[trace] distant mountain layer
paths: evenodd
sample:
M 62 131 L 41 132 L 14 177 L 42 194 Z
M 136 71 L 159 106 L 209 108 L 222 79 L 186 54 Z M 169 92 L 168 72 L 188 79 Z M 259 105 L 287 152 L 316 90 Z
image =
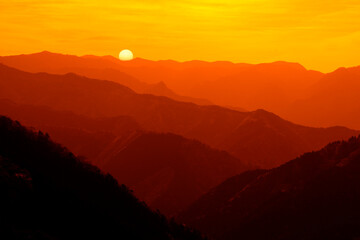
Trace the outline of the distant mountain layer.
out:
M 174 215 L 188 206 L 199 197 L 210 189 L 226 179 L 250 168 L 241 161 L 224 152 L 213 149 L 197 141 L 191 140 L 172 134 L 160 134 L 143 131 L 130 117 L 104 118 L 91 118 L 74 114 L 70 112 L 56 111 L 46 107 L 16 104 L 7 100 L 0 100 L 0 113 L 40 130 L 49 133 L 53 139 L 63 144 L 76 154 L 79 154 L 105 171 L 111 173 L 120 183 L 125 184 L 133 189 L 135 195 L 148 204 L 154 209 L 158 209 L 166 215 Z
M 48 136 L 41 133 L 34 133 L 5 117 L 0 117 L 0 190 L 1 196 L 0 201 L 2 209 L 0 213 L 0 239 L 7 239 L 160 239 L 201 239 L 200 235 L 183 226 L 168 221 L 161 214 L 152 212 L 142 203 L 138 201 L 124 185 L 119 186 L 114 178 L 109 175 L 104 175 L 99 169 L 76 158 L 73 154 L 57 144 L 50 141 Z
M 298 158 L 272 170 L 258 170 L 243 173 L 227 180 L 203 196 L 188 209 L 180 215 L 179 219 L 189 225 L 197 228 L 215 238 L 224 240 L 231 239 L 295 239 L 338 239 L 351 240 L 360 238 L 360 209 L 359 205 L 360 197 L 360 138 L 353 137 L 347 142 L 335 142 L 316 152 L 307 153 Z
M 129 116 L 139 123 L 141 128 L 157 132 L 169 132 L 181 135 L 187 138 L 196 139 L 215 148 L 227 151 L 247 164 L 255 165 L 265 168 L 275 167 L 307 151 L 319 149 L 328 143 L 335 140 L 344 139 L 357 134 L 358 132 L 341 127 L 327 128 L 315 128 L 305 127 L 288 122 L 271 113 L 261 110 L 253 112 L 240 112 L 216 106 L 200 106 L 190 103 L 179 102 L 163 97 L 137 94 L 128 88 L 110 81 L 104 81 L 78 76 L 74 74 L 54 75 L 43 73 L 33 74 L 20 71 L 0 64 L 0 98 L 10 99 L 16 103 L 48 106 L 56 110 L 69 111 L 85 116 L 101 118 L 108 117 Z
M 46 106 L 23 105 L 15 103 L 9 100 L 4 99 L 0 99 L 0 114 L 21 122 L 25 126 L 34 128 L 50 134 L 52 139 L 64 145 L 71 150 L 74 154 L 86 157 L 87 160 L 98 165 L 102 163 L 105 154 L 110 146 L 115 142 L 120 143 L 121 138 L 125 142 L 129 139 L 141 129 L 138 123 L 130 117 L 125 116 L 121 116 L 109 118 L 93 118 L 81 115 L 68 111 L 57 111 Z
M 342 68 L 327 74 L 305 69 L 301 64 L 280 61 L 271 63 L 251 64 L 243 64 L 227 62 L 208 62 L 198 61 L 178 62 L 169 60 L 163 61 L 153 61 L 137 58 L 132 61 L 124 62 L 110 56 L 101 57 L 95 56 L 85 56 L 81 57 L 45 52 L 26 55 L 0 57 L 0 62 L 25 71 L 34 72 L 44 72 L 60 74 L 72 72 L 92 78 L 114 81 L 129 87 L 139 93 L 148 93 L 161 96 L 166 96 L 178 101 L 191 102 L 201 105 L 210 105 L 209 101 L 220 106 L 228 106 L 232 109 L 244 111 L 253 111 L 257 109 L 263 109 L 277 114 L 282 117 L 295 123 L 316 127 L 343 126 L 360 130 L 360 124 L 357 120 L 360 116 L 360 106 L 357 100 L 360 80 L 360 67 Z M 191 97 L 182 97 L 177 94 Z M 170 90 L 174 90 L 176 94 Z
M 218 105 L 238 107 L 248 110 L 265 109 L 295 123 L 316 127 L 343 126 L 360 130 L 360 101 L 357 100 L 360 89 L 360 67 L 340 68 L 328 74 L 306 69 L 300 64 L 280 61 L 271 63 L 251 64 L 236 64 L 229 62 L 210 62 L 193 61 L 182 63 L 171 61 L 160 61 L 156 62 L 139 59 L 135 61 L 124 63 L 122 71 L 145 82 L 163 81 L 168 86 L 175 91 L 186 96 L 195 96 L 209 100 Z
M 12 67 L 33 73 L 44 72 L 56 74 L 61 74 L 74 73 L 91 78 L 114 81 L 126 86 L 139 93 L 145 93 L 160 96 L 165 96 L 178 101 L 191 102 L 202 105 L 211 105 L 210 101 L 193 97 L 180 96 L 166 86 L 165 82 L 160 80 L 150 84 L 139 80 L 132 76 L 121 71 L 123 69 L 120 65 L 121 61 L 112 57 L 104 57 L 88 56 L 80 57 L 72 55 L 68 55 L 52 53 L 44 51 L 44 52 L 27 55 L 0 57 L 0 62 Z
M 283 110 L 293 101 L 305 95 L 308 88 L 317 82 L 324 74 L 306 69 L 298 63 L 280 62 L 253 64 L 234 63 L 222 61 L 214 62 L 195 61 L 179 62 L 170 60 L 160 61 L 153 61 L 138 58 L 128 62 L 124 62 L 110 56 L 103 57 L 93 56 L 85 56 L 81 57 L 45 52 L 32 54 L 13 56 L 0 57 L 0 62 L 25 71 L 34 72 L 45 72 L 59 74 L 71 72 L 93 78 L 111 80 L 127 86 L 140 93 L 150 93 L 170 97 L 179 101 L 183 101 L 167 90 L 157 92 L 157 90 L 148 91 L 161 82 L 181 95 L 197 98 L 207 99 L 216 104 L 224 106 L 229 106 L 251 110 L 262 109 L 277 113 Z M 206 101 L 191 99 L 187 99 L 191 102 L 209 105 Z
M 353 68 L 341 68 L 331 73 L 325 75 L 318 83 L 311 87 L 309 96 L 298 100 L 289 107 L 286 111 L 286 116 L 290 119 L 295 120 L 299 123 L 316 126 L 325 126 L 344 125 L 356 129 L 360 129 L 360 103 L 359 99 L 360 83 L 360 67 L 355 67 Z

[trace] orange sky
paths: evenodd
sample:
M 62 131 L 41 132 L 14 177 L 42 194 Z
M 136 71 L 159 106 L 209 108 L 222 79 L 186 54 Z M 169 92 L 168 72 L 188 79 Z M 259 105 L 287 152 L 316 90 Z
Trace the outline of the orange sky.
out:
M 360 0 L 200 0 L 46 0 L 0 0 L 0 55 L 5 55 L 36 52 L 45 50 L 79 55 L 88 54 L 117 56 L 121 49 L 128 48 L 134 52 L 135 56 L 149 59 L 200 60 L 228 60 L 236 62 L 258 63 L 280 60 L 299 62 L 308 68 L 315 69 L 327 72 L 335 69 L 340 66 L 349 66 L 360 65 Z

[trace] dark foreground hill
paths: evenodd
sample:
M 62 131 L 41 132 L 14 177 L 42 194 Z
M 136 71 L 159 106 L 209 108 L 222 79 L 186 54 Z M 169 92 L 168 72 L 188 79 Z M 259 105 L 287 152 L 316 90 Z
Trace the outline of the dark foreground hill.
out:
M 6 99 L 0 99 L 0 114 L 21 122 L 22 125 L 46 132 L 51 135 L 52 140 L 65 146 L 73 153 L 78 156 L 84 157 L 93 164 L 99 165 L 107 154 L 110 146 L 115 142 L 122 144 L 120 138 L 125 142 L 135 133 L 140 131 L 140 126 L 132 118 L 125 116 L 120 116 L 109 118 L 93 118 L 81 115 L 68 111 L 57 111 L 46 106 L 39 106 L 18 104 Z
M 0 203 L 1 207 L 0 216 L 0 239 L 7 239 L 200 239 L 199 235 L 184 227 L 168 221 L 161 214 L 150 211 L 145 204 L 138 201 L 127 187 L 123 185 L 119 185 L 115 179 L 109 175 L 105 175 L 97 168 L 79 160 L 71 153 L 59 145 L 52 142 L 46 134 L 32 132 L 21 126 L 18 122 L 14 122 L 5 117 L 0 117 L 0 190 L 1 194 Z
M 129 117 L 121 116 L 114 118 L 92 118 L 75 114 L 68 111 L 57 111 L 47 107 L 16 104 L 8 100 L 0 100 L 0 113 L 20 122 L 26 126 L 34 127 L 38 130 L 49 133 L 53 139 L 70 149 L 74 154 L 83 156 L 89 161 L 104 170 L 111 173 L 117 180 L 134 190 L 134 194 L 154 209 L 158 209 L 166 215 L 172 215 L 182 210 L 203 194 L 226 179 L 249 169 L 242 161 L 223 151 L 219 151 L 197 141 L 173 134 L 164 134 L 147 132 L 140 129 L 136 122 Z
M 202 197 L 178 218 L 191 226 L 195 226 L 216 239 L 241 239 L 245 240 L 266 239 L 290 239 L 294 240 L 313 239 L 340 239 L 347 240 L 360 239 L 360 137 L 354 137 L 345 142 L 335 142 L 316 152 L 308 153 L 273 170 L 258 170 L 244 173 L 229 179 Z
M 313 128 L 297 125 L 282 119 L 274 114 L 261 110 L 250 112 L 240 112 L 216 106 L 200 106 L 190 103 L 179 102 L 163 97 L 139 94 L 124 86 L 108 81 L 104 81 L 82 77 L 73 74 L 61 75 L 53 75 L 44 73 L 36 74 L 23 72 L 0 64 L 0 98 L 9 99 L 19 104 L 44 105 L 56 110 L 69 111 L 90 117 L 107 117 L 130 116 L 145 130 L 160 132 L 171 132 L 192 139 L 196 139 L 215 148 L 224 150 L 237 157 L 252 164 L 265 168 L 271 168 L 277 166 L 306 152 L 319 149 L 329 142 L 347 138 L 359 133 L 343 127 L 321 128 Z

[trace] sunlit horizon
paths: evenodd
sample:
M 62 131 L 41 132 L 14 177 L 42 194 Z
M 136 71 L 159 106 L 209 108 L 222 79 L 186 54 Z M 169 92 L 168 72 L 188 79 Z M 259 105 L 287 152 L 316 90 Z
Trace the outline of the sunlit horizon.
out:
M 0 7 L 3 11 L 0 17 L 0 30 L 2 34 L 0 55 L 13 55 L 46 51 L 78 55 L 108 55 L 117 56 L 118 52 L 125 47 L 133 50 L 137 57 L 152 60 L 162 60 L 169 59 L 179 61 L 199 60 L 206 61 L 229 61 L 239 63 L 258 63 L 280 61 L 297 62 L 309 69 L 329 72 L 341 67 L 348 67 L 360 65 L 360 50 L 357 46 L 360 42 L 360 2 L 349 0 L 338 2 L 321 1 L 273 0 L 236 1 L 232 0 L 222 1 L 218 0 L 204 1 L 182 0 L 160 1 L 103 1 L 61 0 L 43 1 L 19 0 L 10 2 L 1 0 Z
M 334 68 L 327 71 L 324 71 L 316 69 L 310 68 L 300 62 L 292 61 L 281 60 L 277 60 L 265 62 L 260 61 L 258 62 L 237 62 L 229 60 L 207 60 L 195 59 L 177 60 L 168 58 L 160 59 L 153 59 L 145 58 L 141 56 L 134 56 L 133 59 L 127 61 L 140 60 L 142 60 L 158 62 L 165 61 L 172 61 L 180 63 L 195 62 L 199 61 L 200 62 L 212 63 L 221 62 L 226 62 L 234 64 L 249 64 L 253 65 L 264 64 L 269 64 L 271 63 L 282 62 L 299 64 L 302 66 L 306 69 L 309 70 L 317 71 L 323 73 L 330 73 L 335 71 L 340 68 L 346 67 L 347 68 L 359 67 L 360 63 L 357 65 L 342 66 L 334 67 Z M 56 54 L 67 55 L 81 57 L 91 56 L 98 57 L 111 57 L 116 60 L 119 60 L 119 62 L 123 62 L 119 59 L 119 53 L 115 51 L 111 54 L 103 55 L 90 54 L 86 53 L 85 54 L 81 54 L 62 52 L 54 52 L 46 50 L 40 50 L 42 51 L 34 52 L 16 53 L 5 55 L 0 55 L 1 56 L 7 57 L 11 56 L 28 55 L 38 54 L 48 52 L 46 53 Z

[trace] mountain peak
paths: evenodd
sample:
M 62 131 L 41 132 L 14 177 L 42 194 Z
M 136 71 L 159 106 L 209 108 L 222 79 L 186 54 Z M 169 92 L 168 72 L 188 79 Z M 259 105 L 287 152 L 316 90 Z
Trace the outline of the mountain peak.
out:
M 28 56 L 34 55 L 37 56 L 35 55 L 42 56 L 55 56 L 66 55 L 64 54 L 59 53 L 55 53 L 45 50 L 40 52 L 29 54 L 24 54 Z
M 55 54 L 49 51 L 45 50 L 38 53 L 39 54 Z
M 164 81 L 161 81 L 156 84 L 156 85 L 160 87 L 167 88 L 167 86 Z
M 280 68 L 283 72 L 284 70 L 299 71 L 307 71 L 307 69 L 302 65 L 300 63 L 283 61 L 274 61 L 276 62 L 266 63 L 261 63 L 256 66 L 258 66 L 265 67 L 271 69 L 275 69 L 273 70 L 278 71 Z

